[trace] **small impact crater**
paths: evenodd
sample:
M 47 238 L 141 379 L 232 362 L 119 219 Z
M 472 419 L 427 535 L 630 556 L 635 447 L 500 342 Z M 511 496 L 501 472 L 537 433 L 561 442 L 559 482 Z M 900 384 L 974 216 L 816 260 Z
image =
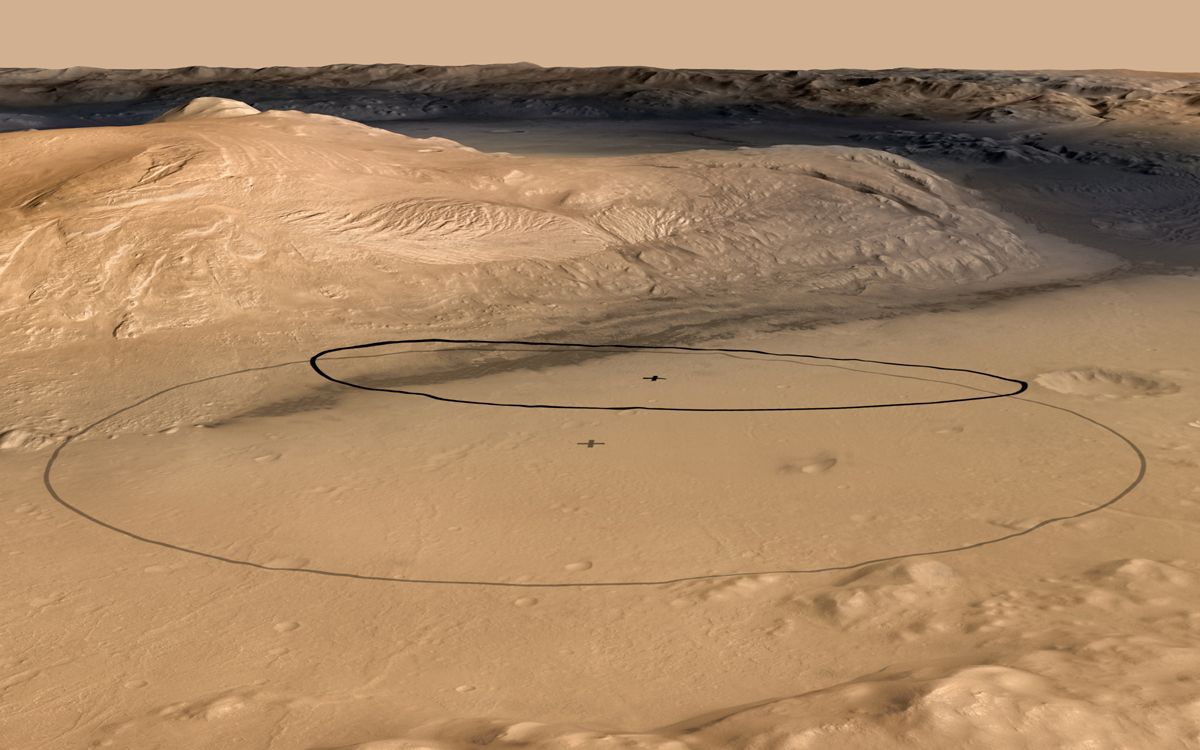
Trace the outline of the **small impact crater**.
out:
M 1093 398 L 1112 399 L 1167 395 L 1179 392 L 1179 385 L 1170 381 L 1145 374 L 1093 367 L 1048 372 L 1037 375 L 1035 380 L 1038 385 L 1059 393 Z
M 798 473 L 812 475 L 825 473 L 834 467 L 838 462 L 836 458 L 827 454 L 786 462 L 780 466 L 780 472 L 787 474 Z

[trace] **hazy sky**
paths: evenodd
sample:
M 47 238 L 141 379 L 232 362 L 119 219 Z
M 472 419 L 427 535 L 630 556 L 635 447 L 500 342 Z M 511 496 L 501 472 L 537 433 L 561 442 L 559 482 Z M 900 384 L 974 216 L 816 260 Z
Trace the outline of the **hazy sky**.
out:
M 392 62 L 446 64 L 528 61 L 548 66 L 646 65 L 663 67 L 790 68 L 870 67 L 1065 68 L 1129 68 L 1170 71 L 1200 71 L 1200 0 L 840 0 L 769 2 L 762 0 L 586 0 L 422 0 L 298 0 L 113 0 L 63 3 L 42 1 L 7 3 L 2 15 L 8 32 L 0 49 L 0 66 L 39 67 L 95 66 L 130 67 L 315 65 L 340 62 Z

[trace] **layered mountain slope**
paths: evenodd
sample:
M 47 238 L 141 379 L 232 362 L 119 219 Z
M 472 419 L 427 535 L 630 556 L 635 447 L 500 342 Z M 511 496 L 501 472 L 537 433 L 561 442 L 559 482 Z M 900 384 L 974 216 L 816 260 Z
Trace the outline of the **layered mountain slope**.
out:
M 417 323 L 448 311 L 702 294 L 770 284 L 795 290 L 858 290 L 875 281 L 935 286 L 975 281 L 1038 261 L 1009 228 L 949 182 L 899 156 L 873 150 L 838 147 L 783 147 L 612 158 L 552 158 L 483 154 L 447 140 L 409 138 L 331 117 L 290 112 L 258 112 L 240 103 L 208 100 L 190 105 L 152 125 L 32 132 L 0 136 L 0 163 L 8 177 L 0 189 L 0 313 L 30 336 L 54 339 L 73 328 L 124 336 L 166 326 L 196 325 L 249 311 L 302 318 L 331 312 L 395 310 Z
M 260 110 L 239 101 L 217 97 L 198 97 L 185 104 L 170 110 L 151 121 L 156 123 L 201 118 L 214 119 L 259 114 Z

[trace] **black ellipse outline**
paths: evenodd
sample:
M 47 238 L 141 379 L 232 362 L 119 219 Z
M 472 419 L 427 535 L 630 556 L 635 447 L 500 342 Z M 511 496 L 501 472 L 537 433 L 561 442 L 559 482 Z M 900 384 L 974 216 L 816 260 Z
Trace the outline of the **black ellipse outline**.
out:
M 507 340 L 425 338 L 374 342 L 331 348 L 314 354 L 309 360 L 310 367 L 325 380 L 360 390 L 419 396 L 442 402 L 514 408 L 579 410 L 699 412 L 704 413 L 806 411 L 850 410 L 935 405 L 1012 397 L 1026 391 L 1030 385 L 1025 381 L 971 369 L 854 358 L 845 358 L 800 354 L 780 353 L 754 349 L 688 347 L 690 346 L 539 342 Z M 595 349 L 665 350 L 681 352 L 709 352 L 764 355 L 773 357 L 815 359 L 825 361 L 863 363 L 961 373 L 983 376 L 1017 385 L 1015 391 L 951 399 L 924 401 L 828 406 L 722 408 L 690 407 L 663 407 L 639 405 L 617 406 L 600 406 L 493 402 L 452 398 L 424 392 L 366 386 L 332 377 L 319 366 L 321 358 L 340 352 L 403 344 L 423 344 L 428 343 L 502 345 L 517 345 Z
M 1148 467 L 1147 457 L 1137 444 L 1115 429 L 1069 408 L 1012 395 L 1006 397 L 1063 412 L 1083 420 L 1115 436 L 1134 453 L 1138 461 L 1138 470 L 1134 479 L 1108 500 L 1076 513 L 1044 519 L 1026 528 L 996 537 L 953 547 L 898 554 L 825 567 L 726 572 L 653 580 L 615 581 L 513 582 L 464 579 L 429 579 L 368 575 L 299 566 L 274 566 L 215 554 L 152 538 L 105 521 L 68 502 L 53 485 L 51 474 L 63 450 L 71 443 L 107 421 L 165 394 L 194 385 L 236 375 L 307 364 L 335 349 L 322 352 L 306 360 L 299 360 L 242 369 L 205 377 L 167 387 L 140 399 L 96 420 L 66 437 L 54 448 L 43 469 L 43 486 L 55 502 L 93 524 L 139 542 L 227 564 L 274 572 L 298 573 L 341 579 L 388 583 L 534 589 L 637 587 L 663 586 L 691 582 L 766 575 L 805 575 L 848 571 L 876 564 L 978 549 L 1025 536 L 1054 524 L 1085 517 L 1111 507 L 1134 491 L 1145 479 Z M 932 369 L 976 373 L 971 370 L 924 365 L 910 365 Z M 848 358 L 824 358 L 836 361 L 877 362 Z M 618 345 L 618 348 L 646 348 L 633 345 Z M 753 350 L 734 350 L 753 353 L 764 353 Z M 602 348 L 607 345 L 588 345 Z

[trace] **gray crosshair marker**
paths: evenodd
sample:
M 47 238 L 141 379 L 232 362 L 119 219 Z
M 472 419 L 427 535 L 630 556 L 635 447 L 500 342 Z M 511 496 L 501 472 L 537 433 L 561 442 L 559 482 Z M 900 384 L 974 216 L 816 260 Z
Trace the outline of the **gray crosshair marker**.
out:
M 666 378 L 656 375 L 645 377 L 641 378 L 650 381 L 655 382 L 659 380 L 665 380 Z
M 598 442 L 593 439 L 590 439 L 586 442 L 580 442 L 576 445 L 586 446 L 584 447 L 592 448 L 599 445 L 605 445 L 605 442 Z

